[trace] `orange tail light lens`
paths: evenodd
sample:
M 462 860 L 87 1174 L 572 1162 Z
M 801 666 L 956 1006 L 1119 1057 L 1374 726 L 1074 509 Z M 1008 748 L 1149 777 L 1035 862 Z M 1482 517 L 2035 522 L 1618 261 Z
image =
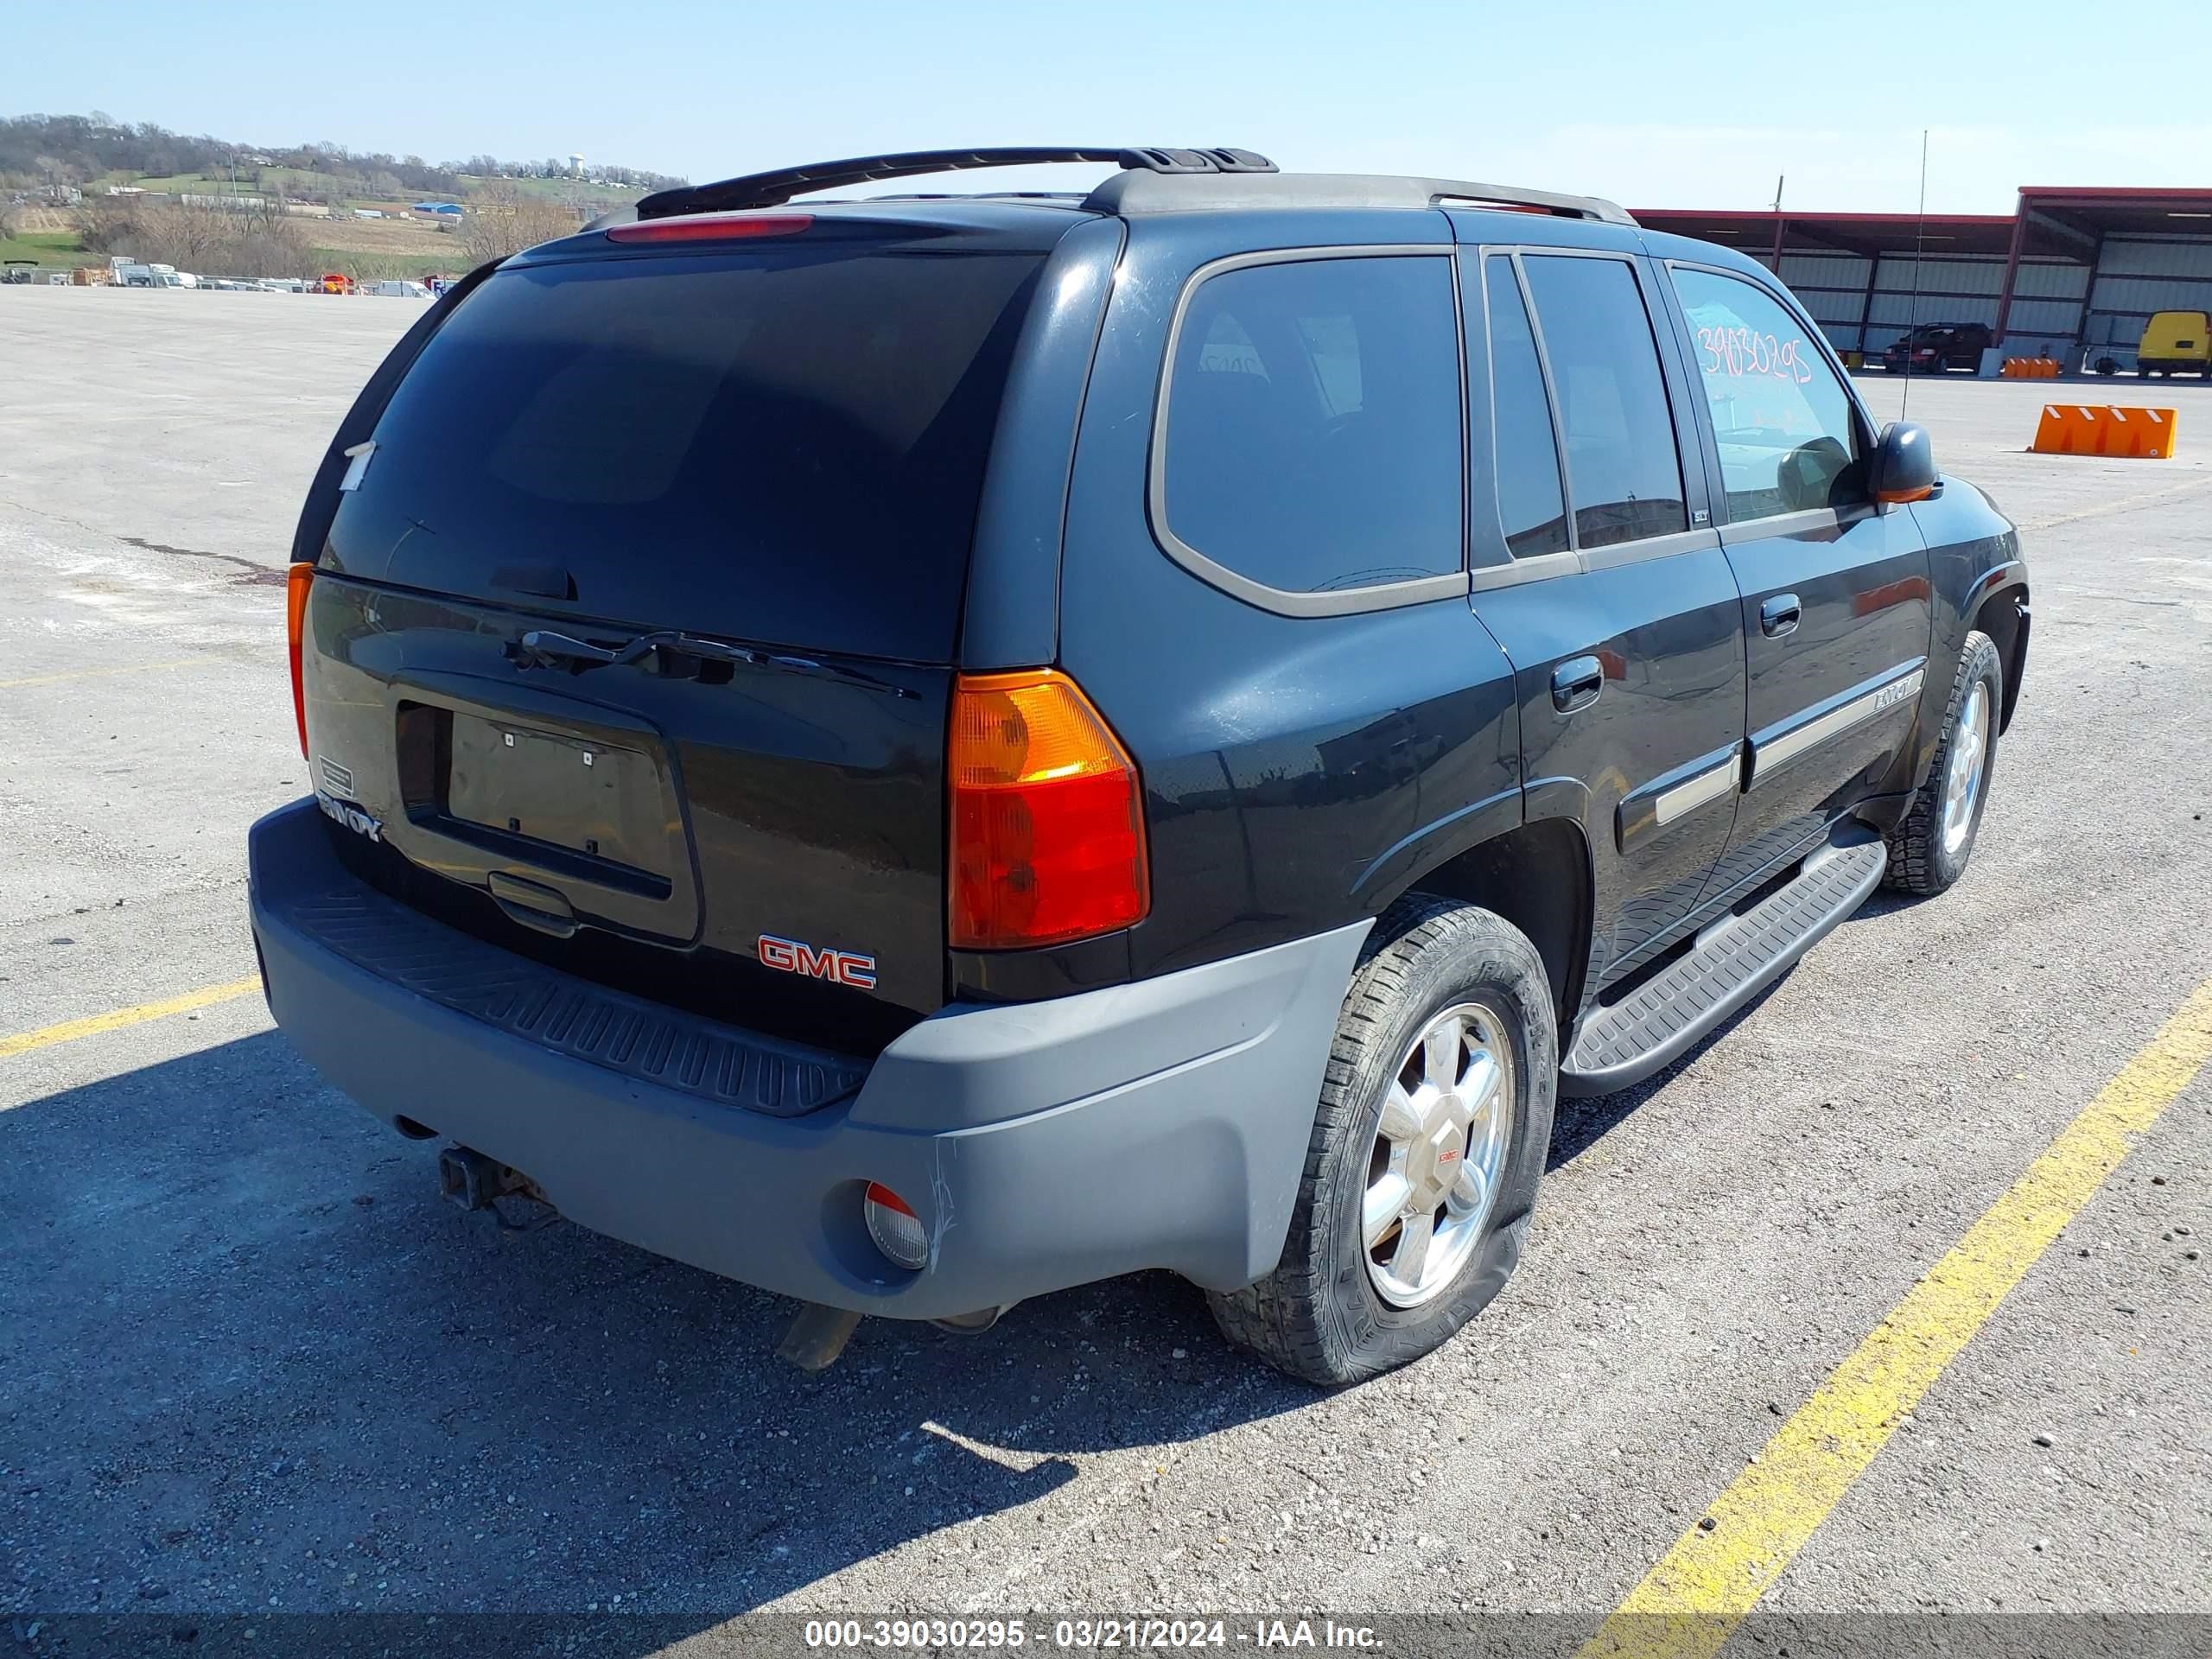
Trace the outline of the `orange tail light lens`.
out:
M 955 688 L 948 757 L 950 799 L 950 944 L 959 950 L 1007 949 L 1065 943 L 1133 925 L 1149 911 L 1149 879 L 1141 790 L 1136 768 L 1104 721 L 1071 679 L 1052 670 L 963 677 Z
M 302 757 L 308 756 L 302 671 L 302 638 L 304 614 L 315 566 L 297 562 L 289 567 L 287 582 L 287 623 L 290 682 Z

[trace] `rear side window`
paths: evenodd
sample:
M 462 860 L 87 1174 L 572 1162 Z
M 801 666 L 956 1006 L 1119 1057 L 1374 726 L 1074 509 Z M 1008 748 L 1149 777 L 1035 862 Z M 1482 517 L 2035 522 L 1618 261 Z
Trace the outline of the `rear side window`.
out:
M 1630 265 L 1615 258 L 1530 255 L 1523 258 L 1565 435 L 1578 545 L 1592 549 L 1688 530 L 1688 514 L 1675 435 L 1649 318 Z
M 1378 585 L 1460 572 L 1462 437 L 1459 359 L 1451 260 L 1444 257 L 1378 256 L 1301 260 L 1235 269 L 1207 279 L 1192 293 L 1180 321 L 1166 391 L 1166 430 L 1159 457 L 1167 537 L 1240 576 L 1274 589 L 1302 594 Z
M 1042 254 L 869 251 L 849 244 L 816 250 L 596 259 L 504 270 L 489 279 L 434 336 L 384 412 L 360 489 L 344 496 L 330 539 L 344 569 L 438 592 L 530 605 L 564 573 L 578 612 L 596 617 L 887 658 L 947 661 L 954 645 L 982 481 L 1014 346 Z
M 1846 475 L 1856 456 L 1856 429 L 1849 395 L 1798 321 L 1772 296 L 1744 280 L 1694 269 L 1675 269 L 1672 278 L 1691 329 L 1700 386 L 1711 413 L 1732 522 L 1738 523 L 1790 512 L 1837 506 L 1855 493 Z
M 1510 258 L 1493 256 L 1485 260 L 1497 498 L 1508 547 L 1516 559 L 1568 550 L 1569 543 L 1555 437 L 1535 344 L 1520 287 Z

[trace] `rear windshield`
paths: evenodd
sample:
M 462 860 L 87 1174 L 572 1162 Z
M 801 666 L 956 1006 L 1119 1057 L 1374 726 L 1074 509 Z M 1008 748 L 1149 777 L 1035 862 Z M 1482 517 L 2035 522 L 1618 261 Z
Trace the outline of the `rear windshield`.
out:
M 329 556 L 349 573 L 427 589 L 652 627 L 680 627 L 773 644 L 912 660 L 948 661 L 954 646 L 980 487 L 1013 346 L 1042 254 L 859 251 L 841 248 L 587 260 L 505 270 L 489 279 L 435 334 L 383 413 L 359 488 L 340 499 Z

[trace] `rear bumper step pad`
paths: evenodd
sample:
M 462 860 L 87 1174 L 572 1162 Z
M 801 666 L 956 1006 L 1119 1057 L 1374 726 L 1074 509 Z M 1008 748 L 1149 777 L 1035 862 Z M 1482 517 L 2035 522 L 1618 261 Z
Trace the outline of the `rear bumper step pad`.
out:
M 719 1104 L 779 1116 L 800 1116 L 853 1095 L 868 1074 L 866 1062 L 735 1028 L 563 974 L 447 926 L 361 883 L 334 858 L 321 820 L 306 812 L 264 834 L 257 850 L 265 867 L 281 861 L 284 872 L 265 896 L 276 917 L 299 936 L 392 985 L 550 1052 Z
M 1560 1072 L 1561 1094 L 1589 1098 L 1626 1088 L 1661 1071 L 1745 1005 L 1862 903 L 1879 884 L 1887 863 L 1886 845 L 1867 831 L 1850 830 L 1847 836 L 1808 856 L 1798 876 L 1748 912 L 1722 927 L 1617 1005 L 1592 1009 L 1579 1022 Z

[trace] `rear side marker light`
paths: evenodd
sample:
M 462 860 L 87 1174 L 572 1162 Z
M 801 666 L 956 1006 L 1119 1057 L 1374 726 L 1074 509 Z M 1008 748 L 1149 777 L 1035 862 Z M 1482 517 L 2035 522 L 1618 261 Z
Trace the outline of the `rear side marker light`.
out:
M 870 1182 L 866 1187 L 864 1198 L 865 1219 L 869 1236 L 880 1251 L 896 1266 L 918 1271 L 928 1263 L 929 1246 L 926 1232 L 912 1209 L 894 1192 L 879 1183 Z
M 315 566 L 297 562 L 289 566 L 287 576 L 287 621 L 289 674 L 299 743 L 303 759 L 308 755 L 302 673 L 302 640 L 304 615 Z
M 734 213 L 697 215 L 636 222 L 611 227 L 605 232 L 611 241 L 628 244 L 714 241 L 785 236 L 803 232 L 813 224 L 813 215 Z
M 1140 779 L 1128 754 L 1074 681 L 1053 670 L 963 676 L 956 686 L 949 741 L 950 831 L 949 939 L 955 949 L 995 950 L 1063 944 L 1134 925 L 1149 909 L 1148 859 Z

